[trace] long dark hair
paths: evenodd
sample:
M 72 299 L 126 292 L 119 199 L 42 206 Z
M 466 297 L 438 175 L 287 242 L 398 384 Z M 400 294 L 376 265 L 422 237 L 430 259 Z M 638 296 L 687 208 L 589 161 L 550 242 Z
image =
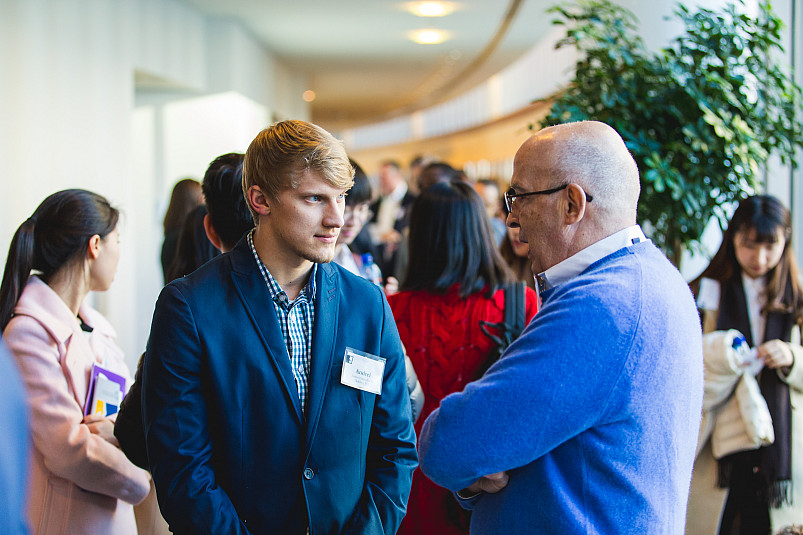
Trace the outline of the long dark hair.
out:
M 460 182 L 442 182 L 427 188 L 417 197 L 412 206 L 409 239 L 410 259 L 405 279 L 401 287 L 402 291 L 424 290 L 432 293 L 444 293 L 455 284 L 459 284 L 458 295 L 464 298 L 487 287 L 491 293 L 502 283 L 512 281 L 514 276 L 497 251 L 491 235 L 490 225 L 482 200 L 470 185 Z
M 219 254 L 218 250 L 214 247 L 207 237 L 204 226 L 204 218 L 208 212 L 204 205 L 200 205 L 188 214 L 181 229 L 173 261 L 167 272 L 166 282 L 170 282 L 194 271 L 202 265 Z
M 721 245 L 706 269 L 692 284 L 693 289 L 699 288 L 699 279 L 708 278 L 723 283 L 735 276 L 741 276 L 741 268 L 736 257 L 734 242 L 735 234 L 744 231 L 755 230 L 755 240 L 760 243 L 774 243 L 778 238 L 778 230 L 781 229 L 786 241 L 785 247 L 778 265 L 766 274 L 767 288 L 766 311 L 794 312 L 797 324 L 803 323 L 803 298 L 798 277 L 798 268 L 791 246 L 792 229 L 790 213 L 777 198 L 769 195 L 755 195 L 742 200 L 734 213 L 724 234 Z
M 85 254 L 90 240 L 95 234 L 103 238 L 116 228 L 120 213 L 103 197 L 90 191 L 78 189 L 58 191 L 46 198 L 26 221 L 22 223 L 15 233 L 10 246 L 0 291 L 0 330 L 4 329 L 10 320 L 17 302 L 33 270 L 46 282 L 62 268 Z
M 190 178 L 186 178 L 177 182 L 172 190 L 169 204 L 163 222 L 163 229 L 166 231 L 180 228 L 187 214 L 195 207 L 202 202 L 202 191 L 201 184 L 196 180 Z

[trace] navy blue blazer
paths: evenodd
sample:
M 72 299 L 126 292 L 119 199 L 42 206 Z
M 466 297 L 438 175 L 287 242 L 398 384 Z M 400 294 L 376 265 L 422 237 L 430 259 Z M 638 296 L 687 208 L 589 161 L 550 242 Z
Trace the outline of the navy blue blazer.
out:
M 341 533 L 368 534 L 395 533 L 404 515 L 417 459 L 402 347 L 391 311 L 379 287 L 332 264 L 320 264 L 317 271 L 314 320 L 306 418 L 302 413 L 289 357 L 267 287 L 245 239 L 229 253 L 215 258 L 194 273 L 165 287 L 157 301 L 143 371 L 143 417 L 149 461 L 161 511 L 175 534 L 304 534 L 308 523 L 313 535 Z M 386 358 L 381 396 L 344 386 L 339 380 L 346 346 Z

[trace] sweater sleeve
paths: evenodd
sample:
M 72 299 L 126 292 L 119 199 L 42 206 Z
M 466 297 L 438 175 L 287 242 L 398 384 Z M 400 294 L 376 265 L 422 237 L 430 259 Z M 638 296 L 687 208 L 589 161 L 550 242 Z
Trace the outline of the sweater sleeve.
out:
M 133 465 L 118 448 L 89 431 L 89 427 L 81 423 L 83 416 L 80 406 L 76 403 L 60 365 L 57 347 L 44 329 L 35 319 L 19 315 L 5 332 L 4 340 L 15 356 L 26 385 L 29 404 L 34 445 L 41 454 L 48 470 L 86 490 L 114 497 L 132 504 L 139 504 L 149 493 L 149 476 L 145 471 Z
M 433 482 L 452 490 L 459 490 L 468 486 L 483 475 L 510 470 L 526 465 L 597 423 L 606 412 L 615 386 L 622 373 L 633 343 L 633 333 L 640 318 L 637 304 L 622 314 L 611 313 L 616 308 L 604 302 L 606 298 L 584 295 L 583 288 L 576 288 L 573 293 L 545 306 L 499 361 L 493 365 L 482 379 L 469 385 L 461 392 L 447 396 L 425 422 L 419 444 L 421 469 Z M 618 333 L 604 339 L 604 333 Z

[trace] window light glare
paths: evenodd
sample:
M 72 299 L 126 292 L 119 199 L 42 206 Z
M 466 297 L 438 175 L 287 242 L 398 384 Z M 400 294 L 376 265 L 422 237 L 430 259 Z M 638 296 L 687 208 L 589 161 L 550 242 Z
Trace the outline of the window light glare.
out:
M 421 44 L 439 44 L 447 40 L 449 36 L 447 32 L 435 29 L 421 29 L 409 33 L 409 38 L 416 43 Z
M 420 17 L 439 17 L 451 14 L 455 9 L 455 4 L 451 2 L 431 1 L 420 1 L 416 2 L 408 2 L 406 5 L 406 9 L 411 13 Z

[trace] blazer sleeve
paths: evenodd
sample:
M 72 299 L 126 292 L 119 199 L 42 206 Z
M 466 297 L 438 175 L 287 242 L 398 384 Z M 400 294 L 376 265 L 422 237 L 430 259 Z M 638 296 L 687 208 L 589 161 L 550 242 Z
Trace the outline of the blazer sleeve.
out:
M 366 477 L 364 490 L 357 509 L 344 530 L 347 534 L 383 533 L 392 534 L 396 532 L 405 514 L 412 481 L 412 475 L 418 464 L 409 395 L 406 383 L 404 352 L 389 305 L 377 287 L 384 309 L 381 340 L 381 355 L 387 359 L 381 396 L 377 396 L 374 408 L 370 434 L 366 455 Z
M 248 533 L 226 492 L 218 485 L 211 462 L 212 446 L 205 398 L 203 394 L 203 376 L 202 349 L 193 314 L 185 298 L 175 286 L 169 285 L 164 288 L 157 302 L 145 359 L 143 363 L 142 408 L 148 461 L 157 491 L 158 502 L 162 513 L 174 533 L 213 534 L 221 533 L 234 534 Z
M 59 350 L 50 336 L 37 320 L 26 316 L 20 316 L 14 319 L 13 327 L 4 333 L 4 340 L 15 356 L 26 385 L 30 411 L 31 426 L 35 448 L 42 455 L 45 466 L 55 475 L 70 481 L 82 489 L 113 497 L 132 504 L 143 502 L 149 491 L 149 477 L 147 472 L 133 465 L 118 448 L 90 431 L 88 425 L 82 424 L 83 414 L 81 408 L 75 400 L 59 363 Z

